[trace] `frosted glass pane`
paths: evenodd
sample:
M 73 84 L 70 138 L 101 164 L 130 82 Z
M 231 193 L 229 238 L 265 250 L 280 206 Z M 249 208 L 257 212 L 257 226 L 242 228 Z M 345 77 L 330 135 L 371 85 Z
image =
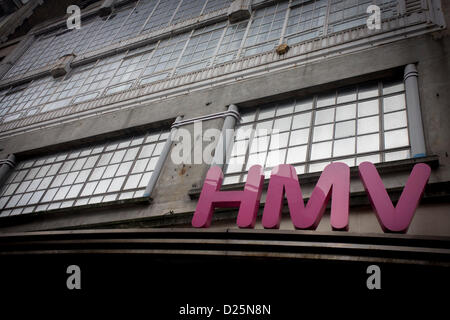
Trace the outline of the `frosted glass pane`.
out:
M 386 132 L 385 133 L 385 148 L 387 149 L 405 146 L 409 145 L 408 133 L 407 129 L 402 129 L 398 130 Z
M 379 142 L 379 134 L 373 134 L 369 135 L 357 137 L 357 152 L 360 153 L 374 151 L 376 151 L 380 149 Z
M 356 153 L 355 152 L 355 138 L 348 138 L 346 139 L 336 140 L 334 143 L 333 156 L 342 156 L 352 154 Z
M 311 154 L 311 160 L 321 159 L 331 157 L 331 153 L 332 143 L 331 141 L 328 142 L 316 143 L 312 145 Z
M 336 121 L 340 121 L 344 120 L 353 119 L 356 117 L 356 105 L 354 104 L 349 104 L 351 105 L 347 105 L 339 107 L 336 108 Z
M 378 100 L 368 100 L 370 101 L 360 102 L 358 104 L 358 117 L 363 117 L 371 115 L 374 115 L 379 113 L 379 104 Z
M 328 125 L 318 126 L 314 127 L 313 137 L 313 141 L 315 142 L 319 141 L 328 140 L 332 139 L 333 135 L 334 124 L 330 124 Z
M 306 144 L 308 141 L 309 133 L 309 129 L 302 129 L 300 130 L 296 130 L 291 132 L 289 143 L 289 146 L 299 145 L 302 144 Z
M 307 147 L 305 146 L 299 146 L 297 147 L 293 147 L 288 149 L 287 157 L 286 159 L 286 163 L 290 164 L 293 163 L 297 163 L 306 161 L 306 157 Z
M 293 118 L 292 129 L 298 129 L 302 128 L 309 127 L 311 122 L 311 114 L 309 111 L 308 113 L 298 114 L 300 115 L 295 115 Z
M 380 117 L 376 116 L 374 117 L 370 117 L 366 118 L 358 119 L 358 130 L 357 128 L 358 135 L 375 132 L 379 132 L 379 118 Z
M 399 111 L 401 112 L 397 112 L 386 114 L 384 116 L 384 129 L 387 130 L 399 128 L 404 127 L 406 127 L 407 123 L 407 118 L 406 111 Z
M 336 123 L 335 132 L 335 138 L 342 138 L 352 136 L 356 135 L 355 134 L 355 121 L 353 120 L 349 121 L 347 121 Z
M 317 111 L 316 112 L 315 119 L 315 123 L 316 125 L 321 124 L 332 122 L 334 121 L 334 115 L 335 109 L 333 108 L 329 109 L 328 109 Z
M 399 94 L 401 95 L 396 95 L 384 98 L 383 101 L 383 106 L 384 112 L 389 112 L 404 109 L 406 104 L 405 103 L 405 99 L 404 94 Z

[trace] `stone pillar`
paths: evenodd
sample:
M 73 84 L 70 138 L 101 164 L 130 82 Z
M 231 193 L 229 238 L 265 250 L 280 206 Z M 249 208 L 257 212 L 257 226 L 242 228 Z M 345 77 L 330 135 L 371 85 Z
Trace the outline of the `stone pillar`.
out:
M 222 168 L 226 161 L 231 146 L 233 141 L 234 131 L 237 119 L 239 119 L 239 111 L 237 105 L 230 105 L 228 109 L 228 114 L 225 118 L 222 130 L 222 133 L 220 137 L 216 147 L 213 161 L 211 165 L 214 166 L 218 166 Z
M 0 188 L 4 184 L 9 175 L 16 165 L 15 160 L 15 155 L 11 154 L 5 159 L 0 160 Z
M 420 102 L 418 84 L 418 73 L 415 64 L 409 64 L 405 67 L 404 74 L 404 80 L 406 96 L 407 110 L 408 124 L 411 148 L 411 157 L 422 157 L 426 155 L 426 150 L 424 137 L 423 124 L 422 120 Z

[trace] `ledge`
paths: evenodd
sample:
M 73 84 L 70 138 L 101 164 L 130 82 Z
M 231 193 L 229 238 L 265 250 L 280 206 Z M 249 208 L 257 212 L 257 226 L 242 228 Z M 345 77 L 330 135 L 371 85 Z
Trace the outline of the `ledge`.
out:
M 21 224 L 27 222 L 35 221 L 41 219 L 45 219 L 62 215 L 69 213 L 76 213 L 82 211 L 94 211 L 102 209 L 115 209 L 119 208 L 128 207 L 132 205 L 147 205 L 151 203 L 152 199 L 148 197 L 141 197 L 129 199 L 117 200 L 109 202 L 81 205 L 82 206 L 73 206 L 69 207 L 50 210 L 41 211 L 33 213 L 23 214 L 19 214 L 11 216 L 1 217 L 0 220 L 0 227 L 4 227 Z
M 176 256 L 181 257 L 239 257 L 273 259 L 306 260 L 367 261 L 400 264 L 412 264 L 450 266 L 450 238 L 401 235 L 373 234 L 359 234 L 339 232 L 227 229 L 183 229 L 127 229 L 105 230 L 81 230 L 38 232 L 0 234 L 0 255 L 5 257 L 12 256 L 53 256 L 81 254 L 86 256 L 124 254 L 130 256 L 134 255 L 159 257 L 163 256 L 167 258 Z

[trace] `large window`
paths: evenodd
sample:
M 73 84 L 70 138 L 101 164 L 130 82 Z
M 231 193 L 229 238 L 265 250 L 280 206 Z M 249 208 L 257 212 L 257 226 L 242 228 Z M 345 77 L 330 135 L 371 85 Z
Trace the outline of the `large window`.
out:
M 28 116 L 65 107 L 92 99 L 130 89 L 139 85 L 143 85 L 163 80 L 248 56 L 273 51 L 280 42 L 287 43 L 291 46 L 320 36 L 365 24 L 367 17 L 366 9 L 371 4 L 378 4 L 382 10 L 382 19 L 389 19 L 398 14 L 397 0 L 288 0 L 255 5 L 249 19 L 231 24 L 225 20 L 207 25 L 186 30 L 182 33 L 167 34 L 161 40 L 105 57 L 93 62 L 84 61 L 63 77 L 54 80 L 50 75 L 0 91 L 0 123 L 18 120 Z M 141 0 L 119 8 L 112 14 L 105 18 L 96 16 L 82 22 L 82 29 L 68 31 L 64 28 L 40 35 L 4 77 L 17 76 L 38 68 L 52 65 L 62 54 L 73 53 L 79 55 L 137 35 L 143 32 L 150 32 L 174 22 L 180 22 L 186 18 L 227 7 L 231 1 L 206 0 L 197 2 L 189 0 L 155 0 L 150 2 Z
M 247 172 L 252 165 L 258 164 L 264 166 L 266 178 L 270 176 L 271 168 L 279 164 L 292 164 L 296 169 L 298 174 L 323 170 L 325 166 L 334 161 L 343 162 L 353 167 L 364 161 L 370 161 L 374 163 L 410 158 L 410 146 L 408 132 L 404 86 L 402 81 L 381 81 L 335 90 L 322 94 L 270 104 L 242 114 L 242 119 L 236 129 L 233 147 L 226 166 L 224 184 L 245 182 Z
M 168 131 L 154 132 L 118 141 L 109 142 L 67 152 L 63 152 L 20 162 L 2 189 L 0 199 L 0 217 L 21 214 L 44 211 L 55 209 L 141 197 L 151 177 L 168 135 Z

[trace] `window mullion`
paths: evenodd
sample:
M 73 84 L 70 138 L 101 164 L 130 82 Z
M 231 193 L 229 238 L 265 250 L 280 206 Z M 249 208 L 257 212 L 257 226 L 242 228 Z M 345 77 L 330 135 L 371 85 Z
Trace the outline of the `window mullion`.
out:
M 142 33 L 142 32 L 145 28 L 151 18 L 152 18 L 154 13 L 160 4 L 161 2 L 161 0 L 157 0 L 157 4 L 156 4 L 147 18 L 137 34 L 138 34 L 138 35 Z
M 289 5 L 286 11 L 285 18 L 281 32 L 280 38 L 279 40 L 279 44 L 282 44 L 285 40 L 285 35 L 289 18 L 291 10 L 291 8 Z
M 176 70 L 178 67 L 180 63 L 184 53 L 187 47 L 193 36 L 193 34 L 195 30 L 192 30 L 190 33 L 190 34 L 184 45 L 184 46 L 172 70 L 170 73 L 169 77 L 171 77 L 175 75 L 176 74 Z

